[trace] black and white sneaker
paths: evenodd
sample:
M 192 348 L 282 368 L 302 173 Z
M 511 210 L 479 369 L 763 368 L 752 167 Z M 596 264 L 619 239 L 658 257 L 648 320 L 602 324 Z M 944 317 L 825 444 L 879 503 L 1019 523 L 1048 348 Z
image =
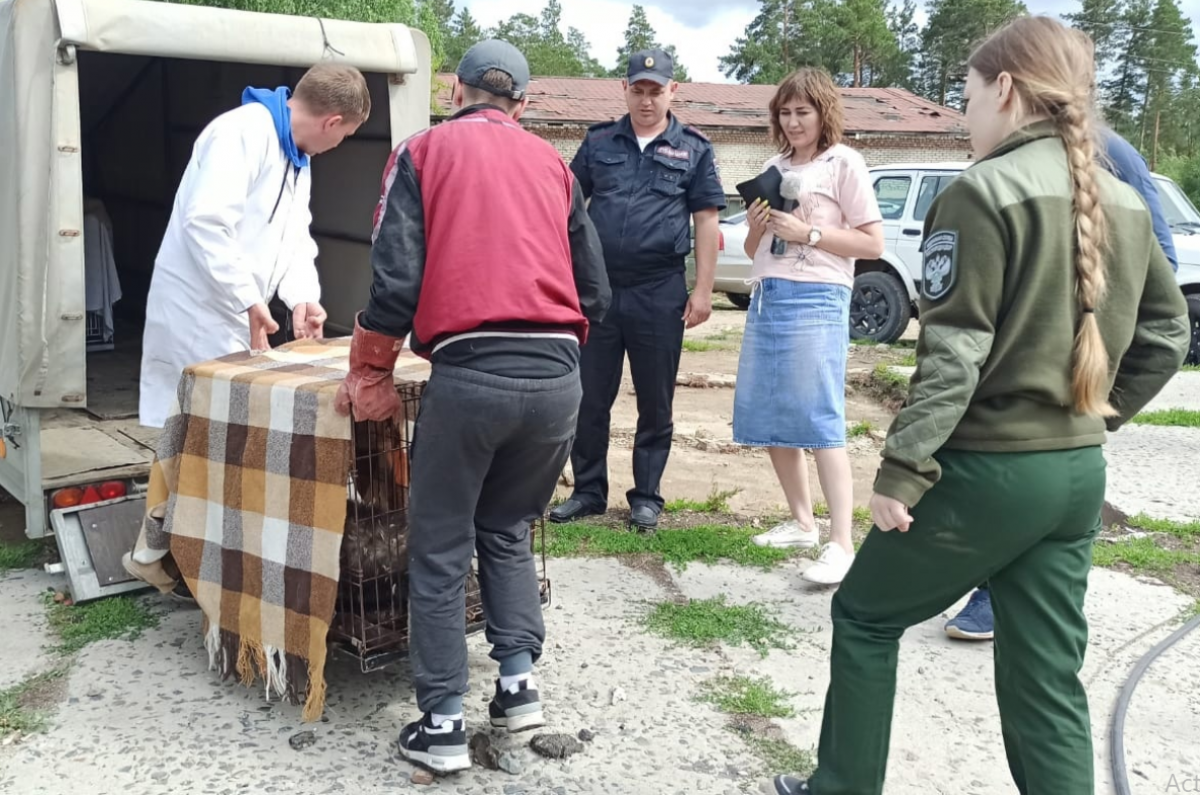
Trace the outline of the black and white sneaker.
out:
M 471 765 L 464 720 L 446 721 L 441 727 L 433 726 L 431 714 L 425 714 L 422 719 L 404 727 L 398 739 L 399 753 L 410 761 L 438 773 L 449 773 L 467 769 Z
M 775 778 L 774 782 L 777 795 L 811 795 L 811 791 L 808 786 L 806 781 L 800 779 L 792 776 L 780 775 Z
M 496 694 L 489 705 L 490 722 L 493 727 L 505 728 L 511 733 L 521 732 L 542 727 L 545 723 L 543 712 L 538 692 L 531 684 L 532 680 L 526 678 L 509 690 L 502 690 L 498 679 L 496 685 Z

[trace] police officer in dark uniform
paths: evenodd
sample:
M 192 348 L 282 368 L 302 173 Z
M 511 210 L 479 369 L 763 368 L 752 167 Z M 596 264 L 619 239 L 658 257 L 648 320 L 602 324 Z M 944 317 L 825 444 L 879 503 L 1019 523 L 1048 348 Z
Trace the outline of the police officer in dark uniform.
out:
M 653 530 L 665 503 L 658 490 L 671 448 L 673 431 L 672 405 L 685 328 L 695 327 L 709 319 L 718 245 L 718 213 L 726 204 L 711 143 L 700 132 L 681 123 L 669 110 L 677 89 L 671 56 L 661 50 L 647 50 L 632 55 L 623 85 L 630 113 L 618 120 L 592 126 L 570 166 L 590 202 L 589 212 L 601 240 L 612 292 L 612 305 L 602 322 L 593 329 L 581 353 L 582 402 L 571 460 L 576 485 L 570 498 L 551 512 L 551 521 L 564 522 L 606 512 L 608 499 L 607 459 L 611 411 L 622 377 L 624 356 L 628 355 L 639 410 L 633 457 L 634 487 L 627 492 L 632 524 L 642 530 Z M 690 221 L 695 221 L 697 283 L 690 298 L 687 291 L 685 260 L 691 248 Z

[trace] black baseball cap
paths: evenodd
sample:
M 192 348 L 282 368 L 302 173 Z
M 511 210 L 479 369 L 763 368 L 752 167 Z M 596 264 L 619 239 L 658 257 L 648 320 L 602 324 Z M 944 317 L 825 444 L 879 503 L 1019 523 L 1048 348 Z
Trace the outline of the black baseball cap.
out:
M 659 49 L 650 49 L 637 52 L 632 55 L 628 64 L 627 75 L 628 84 L 632 84 L 642 80 L 650 80 L 662 85 L 669 85 L 674 77 L 673 59 L 666 51 Z
M 475 44 L 463 56 L 455 73 L 462 83 L 495 95 L 519 101 L 524 97 L 530 78 L 530 70 L 525 56 L 513 45 L 503 40 L 489 39 Z M 483 83 L 483 75 L 492 70 L 499 70 L 512 77 L 513 91 L 502 91 Z

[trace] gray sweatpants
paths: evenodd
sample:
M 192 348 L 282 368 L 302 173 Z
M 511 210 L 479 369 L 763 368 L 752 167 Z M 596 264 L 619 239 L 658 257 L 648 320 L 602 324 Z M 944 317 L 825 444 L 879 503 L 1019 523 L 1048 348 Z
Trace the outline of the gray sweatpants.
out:
M 469 692 L 465 628 L 465 584 L 473 551 L 477 551 L 487 638 L 496 661 L 527 652 L 535 662 L 541 655 L 545 632 L 530 533 L 530 525 L 544 513 L 569 454 L 575 431 L 581 392 L 578 372 L 554 379 L 513 379 L 445 365 L 435 365 L 422 396 L 412 447 L 409 554 L 411 659 L 418 706 L 425 713 L 448 699 Z

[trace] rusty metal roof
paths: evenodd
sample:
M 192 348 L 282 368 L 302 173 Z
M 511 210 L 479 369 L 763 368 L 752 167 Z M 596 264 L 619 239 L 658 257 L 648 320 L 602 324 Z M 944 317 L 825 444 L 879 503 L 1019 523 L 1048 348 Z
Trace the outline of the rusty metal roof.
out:
M 937 134 L 966 135 L 964 117 L 959 111 L 933 103 L 903 89 L 885 88 L 841 88 L 846 118 L 846 132 L 876 134 Z M 594 78 L 535 78 L 529 85 L 530 104 L 522 121 L 563 124 L 592 124 L 619 118 L 627 112 L 619 80 Z M 766 128 L 769 123 L 767 108 L 776 87 L 771 85 L 680 83 L 673 110 L 683 122 L 702 128 Z M 438 103 L 449 116 L 450 94 L 445 87 L 438 94 Z M 443 84 L 448 86 L 451 75 L 443 75 Z

